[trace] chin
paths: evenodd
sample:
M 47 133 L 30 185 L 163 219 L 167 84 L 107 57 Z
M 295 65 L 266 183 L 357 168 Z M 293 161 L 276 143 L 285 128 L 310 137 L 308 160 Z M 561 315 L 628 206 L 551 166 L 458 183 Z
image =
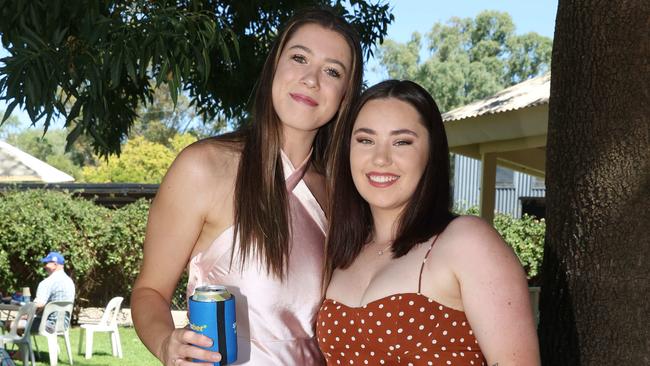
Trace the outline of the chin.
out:
M 380 200 L 365 200 L 367 201 L 369 206 L 373 209 L 384 210 L 394 210 L 400 206 L 398 205 L 397 205 L 393 202 L 387 202 Z

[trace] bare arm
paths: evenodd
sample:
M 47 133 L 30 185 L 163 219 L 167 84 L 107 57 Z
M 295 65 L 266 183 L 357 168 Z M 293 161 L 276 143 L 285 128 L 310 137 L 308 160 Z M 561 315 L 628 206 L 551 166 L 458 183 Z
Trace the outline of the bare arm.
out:
M 206 159 L 206 147 L 199 144 L 187 148 L 178 156 L 166 175 L 150 208 L 144 245 L 144 257 L 142 267 L 135 284 L 131 299 L 132 314 L 136 331 L 147 348 L 165 365 L 183 365 L 176 360 L 188 357 L 219 361 L 220 355 L 189 345 L 208 346 L 212 343 L 210 339 L 186 329 L 175 329 L 170 310 L 173 293 L 188 262 L 191 254 L 204 228 L 206 215 L 213 206 L 215 189 L 209 164 L 210 159 Z
M 518 259 L 510 247 L 505 243 L 494 229 L 481 219 L 474 217 L 462 217 L 455 220 L 448 229 L 458 242 L 453 261 L 454 272 L 459 282 L 463 307 L 489 365 L 509 366 L 514 365 L 541 365 L 536 330 L 536 326 L 532 312 L 525 273 Z

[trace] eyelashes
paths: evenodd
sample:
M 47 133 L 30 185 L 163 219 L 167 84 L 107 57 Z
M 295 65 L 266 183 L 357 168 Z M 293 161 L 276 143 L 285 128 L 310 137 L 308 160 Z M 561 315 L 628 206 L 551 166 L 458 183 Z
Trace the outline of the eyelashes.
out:
M 326 71 L 329 75 L 336 78 L 340 78 L 341 77 L 341 73 L 337 70 L 333 68 L 330 68 L 326 69 Z
M 393 146 L 408 146 L 413 144 L 414 142 L 413 140 L 405 139 L 399 139 L 401 140 L 397 140 L 392 143 Z M 362 137 L 359 137 L 355 139 L 357 143 L 359 143 L 365 145 L 371 145 L 375 142 L 370 139 Z
M 412 145 L 413 143 L 413 141 L 409 140 L 399 140 L 394 143 L 394 145 L 401 146 L 405 146 Z
M 337 69 L 332 67 L 326 67 L 324 71 L 328 75 L 334 78 L 338 79 L 342 77 L 342 73 Z M 303 55 L 299 54 L 295 54 L 290 57 L 293 61 L 294 61 L 300 64 L 307 64 L 308 62 L 307 58 Z
M 301 64 L 306 64 L 307 62 L 306 58 L 304 56 L 297 54 L 291 56 L 291 59 Z

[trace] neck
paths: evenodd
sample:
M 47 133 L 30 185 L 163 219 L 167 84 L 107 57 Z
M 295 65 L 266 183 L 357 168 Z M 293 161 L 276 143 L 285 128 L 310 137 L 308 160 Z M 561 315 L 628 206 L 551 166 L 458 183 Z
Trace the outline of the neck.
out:
M 284 139 L 283 140 L 282 149 L 291 162 L 293 166 L 297 168 L 306 158 L 311 150 L 314 139 L 317 131 L 288 131 L 286 128 L 283 134 Z
M 373 223 L 374 227 L 372 235 L 375 243 L 388 243 L 393 241 L 397 234 L 397 230 L 399 213 L 389 210 L 380 210 L 371 208 L 373 219 Z

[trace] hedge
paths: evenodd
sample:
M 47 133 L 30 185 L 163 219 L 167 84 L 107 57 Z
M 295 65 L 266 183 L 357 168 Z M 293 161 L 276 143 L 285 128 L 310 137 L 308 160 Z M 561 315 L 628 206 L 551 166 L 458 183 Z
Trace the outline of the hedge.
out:
M 38 284 L 46 275 L 40 259 L 51 250 L 61 251 L 66 256 L 66 271 L 73 279 L 77 288 L 76 304 L 83 306 L 95 306 L 102 307 L 114 296 L 123 296 L 128 299 L 142 259 L 142 248 L 149 205 L 148 201 L 142 199 L 117 210 L 110 210 L 85 199 L 75 198 L 66 193 L 46 190 L 29 190 L 25 191 L 6 191 L 0 197 L 0 292 L 10 293 L 28 285 L 34 294 Z M 177 291 L 176 299 L 182 299 L 184 282 Z M 176 301 L 177 308 L 184 306 Z
M 94 306 L 103 307 L 111 297 L 119 295 L 129 298 L 143 255 L 142 247 L 149 206 L 149 202 L 143 199 L 115 210 L 108 209 L 81 198 L 75 198 L 66 193 L 46 190 L 31 190 L 23 191 L 11 190 L 0 193 L 0 292 L 11 293 L 25 286 L 29 286 L 34 294 L 38 283 L 47 276 L 39 260 L 48 252 L 55 249 L 66 255 L 66 271 L 73 279 L 77 287 L 77 304 L 83 306 Z M 519 220 L 503 214 L 496 214 L 494 224 L 497 230 L 516 253 L 525 269 L 532 285 L 536 282 L 543 255 L 545 222 L 526 215 Z M 184 308 L 184 294 L 187 277 L 186 273 L 177 287 L 173 302 L 175 308 Z M 474 208 L 461 213 L 476 214 L 478 210 Z

